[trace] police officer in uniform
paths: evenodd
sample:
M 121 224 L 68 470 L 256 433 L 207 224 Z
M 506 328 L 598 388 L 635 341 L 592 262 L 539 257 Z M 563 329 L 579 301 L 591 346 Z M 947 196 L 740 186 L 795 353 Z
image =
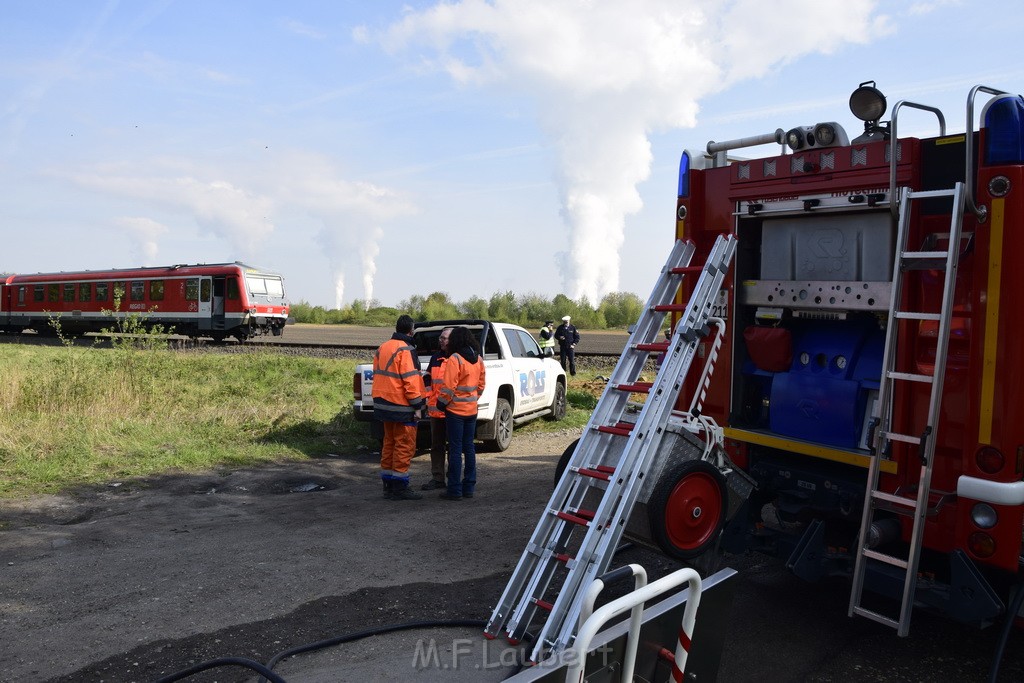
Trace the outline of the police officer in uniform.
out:
M 562 324 L 555 330 L 555 338 L 559 345 L 560 357 L 560 362 L 563 368 L 573 376 L 576 376 L 576 368 L 574 350 L 580 339 L 577 328 L 571 324 L 571 317 L 567 315 L 562 318 Z

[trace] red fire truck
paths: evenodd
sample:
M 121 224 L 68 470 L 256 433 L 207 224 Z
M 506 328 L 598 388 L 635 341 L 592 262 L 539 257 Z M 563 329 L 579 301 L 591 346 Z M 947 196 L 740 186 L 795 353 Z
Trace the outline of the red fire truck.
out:
M 675 238 L 695 241 L 698 261 L 721 233 L 737 237 L 736 258 L 713 311 L 730 323 L 703 411 L 724 428 L 726 453 L 757 485 L 738 511 L 725 521 L 728 493 L 724 481 L 680 481 L 678 495 L 690 490 L 704 501 L 704 522 L 679 527 L 670 537 L 684 555 L 703 550 L 709 525 L 724 524 L 721 547 L 734 551 L 756 550 L 782 557 L 796 574 L 809 580 L 837 574 L 854 577 L 849 611 L 888 624 L 905 636 L 911 607 L 926 608 L 981 626 L 1005 613 L 1021 576 L 1024 511 L 1024 354 L 1021 349 L 1024 268 L 1012 266 L 1013 254 L 1024 254 L 1024 98 L 982 85 L 967 94 L 965 131 L 947 135 L 943 112 L 928 105 L 899 101 L 886 122 L 887 100 L 871 81 L 855 90 L 849 104 L 865 129 L 852 139 L 837 122 L 823 122 L 720 143 L 681 156 Z M 936 127 L 934 138 L 898 137 L 899 118 L 911 108 Z M 736 158 L 737 149 L 780 144 L 780 153 L 762 158 Z

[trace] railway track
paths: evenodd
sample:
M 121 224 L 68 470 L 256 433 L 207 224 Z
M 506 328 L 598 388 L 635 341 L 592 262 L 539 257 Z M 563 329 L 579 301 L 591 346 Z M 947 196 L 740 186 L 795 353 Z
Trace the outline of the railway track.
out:
M 220 342 L 204 339 L 195 340 L 180 336 L 169 336 L 168 345 L 172 350 L 221 352 L 232 353 L 272 350 L 281 353 L 319 357 L 370 359 L 380 343 L 347 343 L 343 341 L 333 341 L 313 342 L 304 340 L 286 341 L 256 339 L 241 343 L 233 340 Z M 61 346 L 67 343 L 81 347 L 109 347 L 111 336 L 91 333 L 64 342 L 57 337 L 28 333 L 14 335 L 0 335 L 0 343 L 51 346 Z M 599 361 L 611 361 L 621 356 L 621 347 L 617 350 L 581 350 L 576 353 L 577 359 L 593 359 Z

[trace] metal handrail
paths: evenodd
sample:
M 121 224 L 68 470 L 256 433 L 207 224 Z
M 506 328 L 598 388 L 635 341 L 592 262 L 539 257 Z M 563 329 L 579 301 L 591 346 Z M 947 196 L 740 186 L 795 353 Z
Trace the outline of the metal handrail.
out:
M 712 157 L 712 162 L 714 167 L 726 165 L 727 160 L 726 153 L 730 150 L 775 143 L 783 145 L 785 137 L 785 131 L 779 127 L 775 132 L 720 142 L 709 141 L 706 147 L 707 154 Z
M 965 208 L 975 214 L 979 223 L 984 223 L 987 218 L 988 208 L 983 205 L 976 205 L 974 195 L 974 170 L 975 161 L 973 136 L 974 132 L 974 103 L 976 94 L 980 91 L 993 95 L 1010 94 L 1005 91 L 977 84 L 969 93 L 966 110 L 967 120 L 965 142 L 965 153 L 966 157 L 965 164 Z
M 946 129 L 944 116 L 938 108 L 908 101 L 902 100 L 894 105 L 890 126 L 890 178 L 888 198 L 890 206 L 890 211 L 894 219 L 898 219 L 898 202 L 896 196 L 896 171 L 899 141 L 897 128 L 898 112 L 904 106 L 932 112 L 937 116 L 940 127 L 940 137 L 945 135 Z
M 689 590 L 674 656 L 673 667 L 678 673 L 676 680 L 682 680 L 700 600 L 702 581 L 698 573 L 691 568 L 682 568 L 650 584 L 639 585 L 646 582 L 646 573 L 640 565 L 631 564 L 628 569 L 636 578 L 637 587 L 634 591 L 619 598 L 590 613 L 596 593 L 603 589 L 603 582 L 587 595 L 588 609 L 581 613 L 581 617 L 586 613 L 586 619 L 581 624 L 573 648 L 573 663 L 568 670 L 565 679 L 567 683 L 582 683 L 590 644 L 597 633 L 609 620 L 627 611 L 631 611 L 631 620 L 623 671 L 622 681 L 631 681 L 639 637 L 644 602 L 687 582 Z

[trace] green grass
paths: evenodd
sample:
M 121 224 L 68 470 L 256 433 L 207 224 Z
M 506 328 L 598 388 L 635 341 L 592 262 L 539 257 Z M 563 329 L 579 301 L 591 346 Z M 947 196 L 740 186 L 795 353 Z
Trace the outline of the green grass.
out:
M 197 471 L 311 457 L 354 450 L 360 446 L 375 447 L 365 424 L 356 422 L 351 414 L 351 378 L 357 361 L 316 359 L 257 352 L 234 354 L 188 353 L 126 347 L 112 349 L 0 345 L 0 498 L 57 492 L 74 486 L 168 473 Z M 595 376 L 611 374 L 610 367 L 583 371 L 569 381 L 567 418 L 557 423 L 539 419 L 521 428 L 525 432 L 553 432 L 585 426 L 605 384 Z
M 69 486 L 165 473 L 311 457 L 371 443 L 365 426 L 356 424 L 351 416 L 351 378 L 355 361 L 314 359 L 262 353 L 228 354 L 192 354 L 164 351 L 3 345 L 0 349 L 0 496 L 7 497 L 58 491 Z

